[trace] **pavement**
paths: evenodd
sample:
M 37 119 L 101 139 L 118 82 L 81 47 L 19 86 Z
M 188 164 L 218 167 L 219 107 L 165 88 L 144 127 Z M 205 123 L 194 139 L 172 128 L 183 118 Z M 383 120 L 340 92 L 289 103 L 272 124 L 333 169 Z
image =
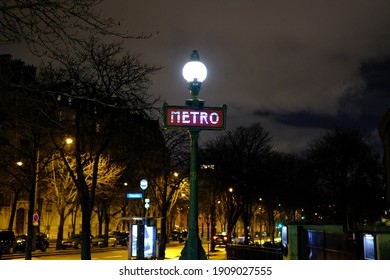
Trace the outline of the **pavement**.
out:
M 211 252 L 208 247 L 210 245 L 206 242 L 202 242 L 202 244 L 206 254 L 208 260 L 226 260 L 227 258 L 225 246 L 216 246 L 214 251 Z M 179 250 L 170 250 L 169 246 L 168 245 L 165 254 L 165 259 L 168 260 L 178 260 L 180 257 L 181 253 L 181 249 Z

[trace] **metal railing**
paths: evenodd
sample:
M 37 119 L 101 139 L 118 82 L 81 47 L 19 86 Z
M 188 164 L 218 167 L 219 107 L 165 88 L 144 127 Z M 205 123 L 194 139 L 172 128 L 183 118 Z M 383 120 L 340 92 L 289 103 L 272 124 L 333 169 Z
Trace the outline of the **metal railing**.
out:
M 230 260 L 283 260 L 282 249 L 280 248 L 267 248 L 255 246 L 228 244 L 226 247 L 227 259 Z

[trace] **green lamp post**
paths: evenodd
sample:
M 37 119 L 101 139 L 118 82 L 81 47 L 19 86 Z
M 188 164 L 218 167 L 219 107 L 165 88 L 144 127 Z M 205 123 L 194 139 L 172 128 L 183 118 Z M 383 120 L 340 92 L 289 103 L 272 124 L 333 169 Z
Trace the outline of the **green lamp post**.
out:
M 196 127 L 190 127 L 189 131 L 191 139 L 190 179 L 190 197 L 189 220 L 188 237 L 184 247 L 181 253 L 180 260 L 207 260 L 205 251 L 202 246 L 198 231 L 198 179 L 197 173 L 198 163 L 197 159 L 198 149 L 198 143 L 200 128 Z M 200 62 L 198 53 L 195 49 L 192 53 L 190 62 L 186 63 L 183 69 L 183 76 L 188 82 L 191 99 L 186 100 L 186 105 L 190 106 L 193 109 L 202 109 L 204 105 L 204 101 L 198 98 L 198 96 L 202 83 L 207 77 L 207 70 L 204 64 Z

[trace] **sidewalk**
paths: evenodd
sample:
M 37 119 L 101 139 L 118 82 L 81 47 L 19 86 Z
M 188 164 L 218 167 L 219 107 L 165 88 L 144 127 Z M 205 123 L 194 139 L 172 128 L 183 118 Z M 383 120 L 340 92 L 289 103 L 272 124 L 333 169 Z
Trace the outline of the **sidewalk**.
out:
M 226 253 L 225 246 L 216 246 L 215 251 L 211 253 L 208 249 L 208 245 L 210 245 L 206 243 L 202 243 L 204 249 L 208 260 L 226 260 L 227 258 Z M 179 259 L 181 254 L 181 249 L 180 251 L 174 250 L 169 250 L 168 246 L 165 253 L 165 260 L 177 260 Z
M 215 252 L 210 252 L 208 258 L 210 260 L 227 260 L 227 257 L 225 247 L 217 247 L 215 250 Z

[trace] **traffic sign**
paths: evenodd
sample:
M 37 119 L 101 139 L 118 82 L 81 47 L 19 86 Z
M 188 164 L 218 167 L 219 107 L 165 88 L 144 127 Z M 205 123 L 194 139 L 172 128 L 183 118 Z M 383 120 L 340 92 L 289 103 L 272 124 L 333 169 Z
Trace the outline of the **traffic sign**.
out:
M 34 213 L 33 216 L 33 224 L 34 226 L 38 226 L 39 217 L 38 213 Z
M 146 179 L 142 179 L 140 182 L 140 187 L 142 190 L 146 190 L 148 186 L 148 181 Z
M 126 197 L 130 199 L 138 199 L 143 197 L 142 193 L 128 193 Z

